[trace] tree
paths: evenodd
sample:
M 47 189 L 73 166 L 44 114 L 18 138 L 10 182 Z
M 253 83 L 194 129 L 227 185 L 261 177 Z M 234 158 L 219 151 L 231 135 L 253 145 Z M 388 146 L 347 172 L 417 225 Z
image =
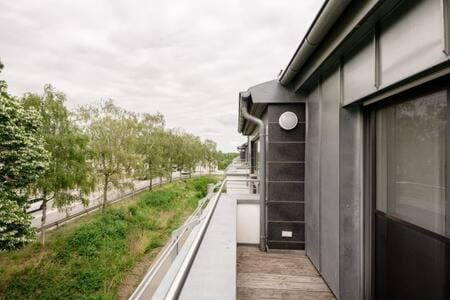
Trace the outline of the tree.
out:
M 41 118 L 36 111 L 26 109 L 17 101 L 7 94 L 5 81 L 2 81 L 0 91 L 0 250 L 7 250 L 17 248 L 34 239 L 34 231 L 31 226 L 31 217 L 25 213 L 26 197 L 27 188 L 38 180 L 48 167 L 48 154 L 44 147 L 44 140 L 40 134 Z M 2 67 L 0 62 L 0 72 Z
M 239 153 L 236 152 L 224 153 L 220 151 L 218 153 L 218 168 L 219 170 L 223 170 L 227 168 L 233 160 L 234 159 L 239 156 Z
M 217 145 L 214 141 L 207 139 L 204 143 L 204 158 L 206 162 L 208 169 L 209 174 L 211 174 L 211 172 L 217 164 L 218 156 L 217 149 Z
M 182 146 L 179 139 L 177 137 L 176 131 L 172 130 L 167 130 L 161 137 L 160 141 L 162 149 L 163 156 L 163 160 L 161 162 L 161 167 L 162 173 L 168 176 L 171 183 L 172 181 L 172 173 L 175 167 L 176 169 L 176 164 L 179 154 L 178 152 L 180 151 Z
M 41 177 L 37 181 L 34 187 L 33 191 L 41 197 L 43 202 L 42 207 L 41 226 L 43 227 L 46 223 L 47 205 L 50 200 L 54 200 L 54 205 L 60 209 L 67 207 L 73 203 L 79 201 L 86 205 L 88 204 L 88 200 L 87 195 L 92 191 L 94 186 L 88 162 L 88 137 L 79 130 L 70 118 L 70 113 L 65 106 L 66 96 L 62 93 L 54 90 L 51 85 L 45 85 L 43 95 L 29 93 L 25 94 L 21 101 L 26 108 L 33 108 L 38 111 L 41 117 L 43 125 L 40 129 L 41 134 L 45 141 L 45 148 L 50 155 L 49 167 Z M 41 232 L 41 241 L 44 246 L 45 243 L 45 231 L 42 227 Z
M 152 190 L 153 178 L 164 175 L 163 160 L 164 162 L 163 141 L 165 133 L 164 128 L 164 124 L 165 124 L 163 115 L 158 113 L 154 115 L 146 114 L 141 115 L 141 118 L 139 124 L 140 132 L 138 138 L 139 139 L 138 144 L 137 151 L 142 157 L 141 169 L 143 177 L 149 180 L 149 190 Z
M 78 116 L 85 133 L 89 136 L 90 146 L 93 156 L 93 166 L 98 183 L 102 185 L 102 209 L 106 209 L 108 190 L 112 187 L 122 189 L 133 185 L 128 181 L 130 178 L 137 177 L 136 173 L 139 168 L 139 164 L 142 160 L 139 154 L 136 152 L 138 139 L 139 124 L 136 115 L 114 105 L 112 100 L 100 102 L 96 105 L 92 105 L 81 107 L 78 111 Z

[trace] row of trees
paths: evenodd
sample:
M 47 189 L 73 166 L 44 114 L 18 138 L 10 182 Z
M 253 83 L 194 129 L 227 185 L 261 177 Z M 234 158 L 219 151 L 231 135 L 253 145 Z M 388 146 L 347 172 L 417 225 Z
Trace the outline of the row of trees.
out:
M 0 249 L 13 249 L 21 246 L 34 238 L 34 232 L 31 227 L 30 218 L 24 211 L 29 197 L 38 197 L 42 199 L 42 226 L 46 223 L 47 205 L 51 199 L 55 206 L 62 209 L 80 201 L 87 206 L 90 193 L 97 189 L 102 190 L 102 207 L 106 208 L 108 191 L 114 188 L 120 189 L 132 187 L 133 179 L 149 179 L 150 187 L 153 179 L 159 177 L 171 178 L 174 170 L 194 171 L 198 166 L 205 166 L 212 170 L 217 164 L 222 154 L 216 150 L 216 143 L 210 140 L 201 141 L 200 138 L 180 130 L 166 129 L 163 114 L 140 114 L 124 110 L 116 105 L 110 100 L 82 107 L 71 113 L 65 105 L 66 96 L 49 85 L 45 85 L 43 94 L 28 93 L 19 99 L 7 94 L 7 84 L 0 80 Z M 45 243 L 45 231 L 41 230 L 42 243 Z

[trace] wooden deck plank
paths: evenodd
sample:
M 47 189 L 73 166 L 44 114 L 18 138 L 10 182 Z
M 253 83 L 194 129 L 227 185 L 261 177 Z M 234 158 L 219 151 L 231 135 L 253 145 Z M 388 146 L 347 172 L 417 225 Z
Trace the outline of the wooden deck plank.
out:
M 247 288 L 239 287 L 237 294 L 237 298 L 241 300 L 253 300 L 262 299 L 285 300 L 330 300 L 335 299 L 331 292 L 313 292 L 303 291 L 301 294 L 297 291 L 287 290 L 257 289 L 251 288 Z
M 335 299 L 328 287 L 303 251 L 263 252 L 259 251 L 256 247 L 246 246 L 238 246 L 237 255 L 237 299 L 317 299 L 322 300 Z

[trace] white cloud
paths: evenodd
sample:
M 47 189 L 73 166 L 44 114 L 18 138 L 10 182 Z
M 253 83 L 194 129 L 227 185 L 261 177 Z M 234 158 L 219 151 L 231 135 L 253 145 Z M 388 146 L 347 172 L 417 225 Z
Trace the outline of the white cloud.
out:
M 274 79 L 282 68 L 286 65 L 321 5 L 323 1 L 311 0 L 285 0 L 281 1 L 259 0 L 244 1 L 238 0 L 221 1 L 203 0 L 188 1 L 176 0 L 161 1 L 55 0 L 0 0 L 0 57 L 6 66 L 2 75 L 8 82 L 12 94 L 20 95 L 27 91 L 40 92 L 45 83 L 50 83 L 67 94 L 69 107 L 74 107 L 104 98 L 113 98 L 117 104 L 131 110 L 164 113 L 169 127 L 179 127 L 205 138 L 211 138 L 217 141 L 220 149 L 227 151 L 235 150 L 235 146 L 245 139 L 237 134 L 237 102 L 238 92 L 261 82 Z

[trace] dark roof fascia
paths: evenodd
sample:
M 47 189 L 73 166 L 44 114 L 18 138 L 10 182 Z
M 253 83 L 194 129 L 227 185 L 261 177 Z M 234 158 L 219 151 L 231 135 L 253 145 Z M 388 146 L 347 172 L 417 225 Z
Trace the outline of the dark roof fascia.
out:
M 242 105 L 247 105 L 247 108 L 250 114 L 258 118 L 262 117 L 266 109 L 268 104 L 295 103 L 301 103 L 306 101 L 306 97 L 303 95 L 292 91 L 283 86 L 276 79 L 253 86 L 249 88 L 247 91 L 239 93 L 239 111 L 238 132 L 248 136 L 253 133 L 255 129 L 255 124 L 252 123 L 243 118 L 241 114 L 241 109 Z

